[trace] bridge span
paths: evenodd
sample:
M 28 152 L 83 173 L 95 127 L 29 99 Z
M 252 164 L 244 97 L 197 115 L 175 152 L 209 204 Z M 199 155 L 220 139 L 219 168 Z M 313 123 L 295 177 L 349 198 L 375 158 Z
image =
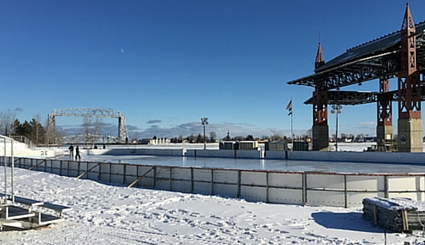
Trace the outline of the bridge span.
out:
M 53 128 L 55 137 L 56 140 L 56 117 L 60 116 L 63 117 L 73 117 L 94 118 L 118 118 L 118 140 L 121 144 L 128 140 L 127 127 L 126 129 L 125 117 L 122 113 L 114 110 L 109 109 L 97 108 L 65 108 L 63 109 L 54 109 L 48 116 L 49 125 Z

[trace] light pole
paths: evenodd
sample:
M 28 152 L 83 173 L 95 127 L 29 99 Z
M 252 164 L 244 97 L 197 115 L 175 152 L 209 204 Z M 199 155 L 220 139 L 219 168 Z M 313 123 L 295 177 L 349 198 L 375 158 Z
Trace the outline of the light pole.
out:
M 205 131 L 205 127 L 208 123 L 208 118 L 201 118 L 201 122 L 203 126 L 203 130 L 204 140 L 203 138 L 204 144 L 204 151 L 206 148 L 206 142 L 205 138 L 206 140 Z
M 335 104 L 337 105 L 332 105 L 332 109 L 331 112 L 332 114 L 336 114 L 336 125 L 335 148 L 337 152 L 338 150 L 338 113 L 339 115 L 342 111 L 342 106 L 339 104 Z

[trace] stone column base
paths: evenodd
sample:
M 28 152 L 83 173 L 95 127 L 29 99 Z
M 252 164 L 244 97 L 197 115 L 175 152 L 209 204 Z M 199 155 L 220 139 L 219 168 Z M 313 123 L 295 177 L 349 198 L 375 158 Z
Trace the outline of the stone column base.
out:
M 423 137 L 422 122 L 422 118 L 411 118 L 409 119 L 398 119 L 398 132 L 397 147 L 399 152 L 423 152 Z
M 314 125 L 313 128 L 313 150 L 318 151 L 328 151 L 329 149 L 329 129 L 328 125 Z

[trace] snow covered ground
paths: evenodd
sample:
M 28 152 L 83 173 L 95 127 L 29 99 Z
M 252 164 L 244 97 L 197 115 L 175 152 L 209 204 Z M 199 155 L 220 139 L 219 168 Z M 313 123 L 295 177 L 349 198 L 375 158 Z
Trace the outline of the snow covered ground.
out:
M 361 207 L 351 209 L 256 203 L 229 198 L 153 190 L 140 189 L 109 185 L 87 180 L 82 180 L 45 173 L 19 169 L 15 169 L 15 189 L 16 195 L 55 203 L 72 207 L 72 209 L 65 212 L 65 221 L 39 230 L 17 231 L 0 231 L 0 244 L 403 244 L 407 241 L 414 245 L 424 244 L 425 237 L 417 237 L 409 234 L 387 233 L 362 219 Z M 3 189 L 4 175 L 0 174 L 0 189 Z

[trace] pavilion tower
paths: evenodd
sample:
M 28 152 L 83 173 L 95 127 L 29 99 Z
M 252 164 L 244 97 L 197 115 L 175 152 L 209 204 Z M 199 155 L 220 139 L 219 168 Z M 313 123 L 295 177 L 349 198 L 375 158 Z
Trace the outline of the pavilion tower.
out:
M 416 28 L 408 5 L 407 3 L 401 30 L 401 59 L 400 70 L 398 73 L 398 111 L 399 115 L 398 124 L 398 152 L 423 152 L 422 133 L 421 103 L 420 84 L 420 74 L 417 67 L 416 52 Z
M 328 150 L 329 144 L 329 133 L 327 109 L 328 100 L 327 91 L 323 89 L 320 82 L 316 84 L 315 90 L 313 93 L 313 139 L 313 150 Z M 318 49 L 316 57 L 315 66 L 315 71 L 319 68 L 325 64 L 325 63 L 320 42 L 319 41 Z

